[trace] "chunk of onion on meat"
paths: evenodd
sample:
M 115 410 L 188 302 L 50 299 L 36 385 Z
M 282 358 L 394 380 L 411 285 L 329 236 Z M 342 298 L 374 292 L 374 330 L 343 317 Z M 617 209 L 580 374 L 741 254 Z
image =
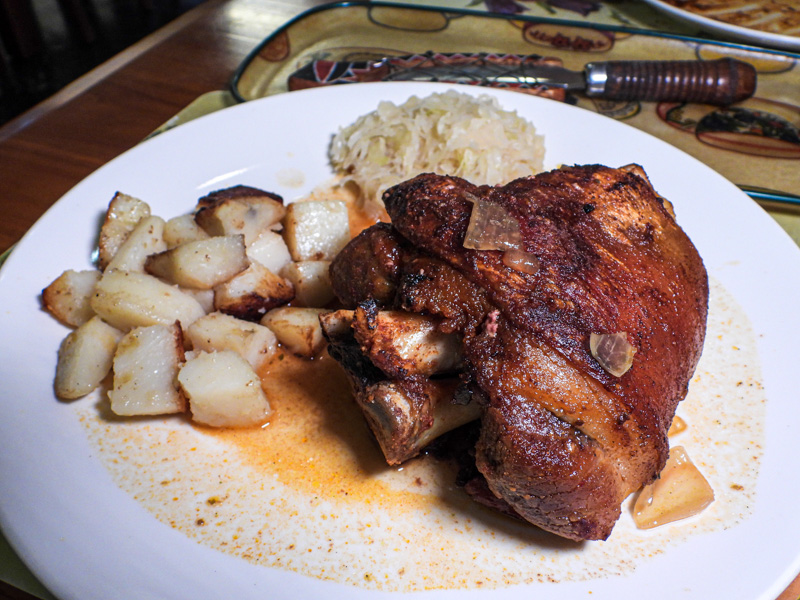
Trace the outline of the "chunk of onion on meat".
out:
M 466 249 L 485 250 L 518 250 L 522 248 L 522 238 L 519 223 L 515 217 L 509 214 L 504 207 L 499 204 L 474 196 L 470 196 L 473 205 L 468 226 L 463 245 Z
M 627 333 L 622 332 L 610 334 L 601 334 L 591 333 L 590 338 L 590 351 L 592 355 L 600 364 L 605 371 L 616 377 L 621 377 L 631 368 L 636 350 L 627 340 Z
M 518 220 L 507 212 L 504 207 L 471 194 L 466 195 L 473 204 L 467 231 L 463 245 L 466 249 L 487 250 L 503 250 L 502 261 L 504 265 L 517 271 L 528 274 L 535 274 L 539 269 L 539 260 L 535 255 L 525 251 L 523 247 L 522 237 Z

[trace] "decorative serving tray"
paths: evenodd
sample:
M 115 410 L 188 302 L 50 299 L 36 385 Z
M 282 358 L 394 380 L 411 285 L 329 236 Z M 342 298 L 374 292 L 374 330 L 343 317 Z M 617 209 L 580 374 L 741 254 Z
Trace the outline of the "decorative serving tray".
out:
M 287 80 L 290 74 L 314 60 L 358 61 L 425 52 L 489 52 L 551 56 L 560 59 L 567 68 L 581 70 L 587 62 L 603 60 L 738 58 L 757 67 L 758 85 L 755 97 L 729 107 L 715 107 L 710 105 L 598 100 L 568 93 L 566 101 L 629 124 L 654 135 L 698 158 L 761 200 L 775 199 L 772 209 L 794 211 L 800 199 L 800 55 L 623 26 L 520 15 L 505 15 L 465 9 L 449 9 L 378 2 L 358 2 L 324 6 L 301 15 L 263 41 L 240 66 L 232 81 L 232 92 L 238 100 L 245 101 L 288 91 Z

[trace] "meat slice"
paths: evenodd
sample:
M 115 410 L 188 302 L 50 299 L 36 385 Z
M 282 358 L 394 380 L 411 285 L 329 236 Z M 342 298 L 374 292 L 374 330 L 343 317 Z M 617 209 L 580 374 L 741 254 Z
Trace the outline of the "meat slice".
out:
M 388 271 L 394 298 L 382 298 L 386 305 L 435 318 L 440 331 L 459 336 L 464 371 L 460 378 L 479 391 L 481 411 L 480 433 L 474 450 L 476 465 L 486 482 L 472 487 L 493 492 L 501 506 L 546 530 L 574 540 L 607 538 L 619 516 L 623 498 L 657 476 L 668 456 L 667 432 L 679 400 L 683 399 L 702 350 L 708 302 L 707 274 L 697 251 L 676 222 L 670 204 L 655 192 L 641 167 L 633 165 L 618 169 L 594 165 L 568 167 L 494 187 L 476 186 L 457 178 L 425 173 L 388 190 L 383 197 L 392 225 L 372 233 L 402 249 Z M 516 249 L 534 258 L 539 269 L 519 270 L 503 261 L 503 250 L 477 250 L 463 247 L 474 206 L 498 206 L 518 228 Z M 606 372 L 589 350 L 590 335 L 624 333 L 636 352 L 631 369 L 618 377 Z M 386 255 L 362 251 L 357 254 L 368 265 L 347 266 L 349 277 L 344 296 L 361 301 L 375 289 L 371 277 L 358 277 L 358 272 L 374 274 Z M 370 329 L 361 331 L 361 347 L 370 347 Z

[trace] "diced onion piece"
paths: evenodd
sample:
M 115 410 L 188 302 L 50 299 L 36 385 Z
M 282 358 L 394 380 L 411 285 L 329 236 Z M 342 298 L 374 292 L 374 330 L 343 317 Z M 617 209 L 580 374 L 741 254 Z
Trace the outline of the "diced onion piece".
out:
M 479 198 L 475 198 L 463 246 L 468 249 L 485 250 L 502 250 L 519 249 L 522 245 L 520 228 L 517 219 L 508 213 L 503 206 Z
M 692 462 L 682 446 L 671 448 L 669 458 L 657 481 L 643 488 L 634 505 L 633 516 L 636 526 L 641 529 L 649 529 L 698 514 L 714 500 L 714 493 L 709 483 Z
M 627 332 L 608 334 L 599 334 L 591 333 L 590 338 L 590 350 L 592 355 L 608 373 L 616 377 L 621 377 L 631 368 L 636 350 L 627 340 Z
M 668 431 L 668 438 L 679 434 L 687 429 L 687 425 L 685 421 L 679 416 L 675 416 Z
M 535 274 L 539 269 L 539 260 L 535 255 L 515 248 L 504 251 L 502 258 L 503 264 L 515 270 L 528 274 Z

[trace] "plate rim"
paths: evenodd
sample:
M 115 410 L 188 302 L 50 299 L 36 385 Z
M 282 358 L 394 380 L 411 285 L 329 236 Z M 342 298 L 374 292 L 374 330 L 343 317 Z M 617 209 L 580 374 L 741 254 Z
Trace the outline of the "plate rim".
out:
M 643 0 L 650 6 L 679 20 L 704 27 L 720 35 L 727 35 L 739 40 L 745 40 L 749 43 L 757 46 L 764 45 L 769 49 L 770 47 L 795 53 L 800 51 L 800 36 L 791 36 L 769 32 L 747 27 L 731 24 L 675 6 L 663 0 Z

